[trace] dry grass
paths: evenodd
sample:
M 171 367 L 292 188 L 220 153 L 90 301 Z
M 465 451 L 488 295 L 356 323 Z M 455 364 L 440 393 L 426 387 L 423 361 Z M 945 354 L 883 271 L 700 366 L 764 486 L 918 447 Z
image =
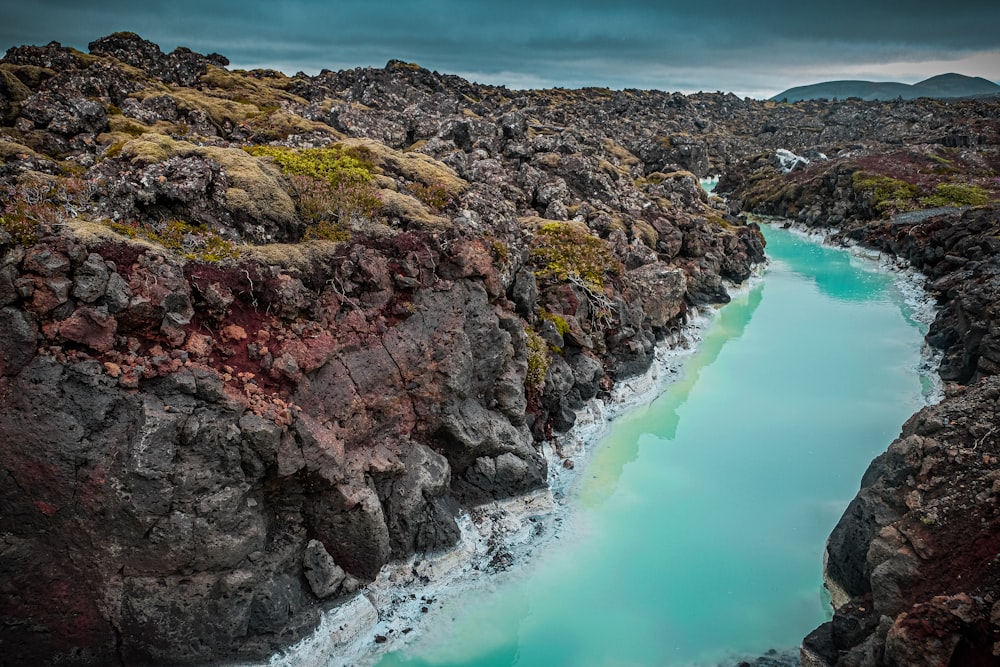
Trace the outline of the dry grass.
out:
M 412 196 L 387 189 L 379 191 L 383 202 L 382 213 L 389 217 L 397 217 L 402 220 L 430 225 L 450 225 L 448 219 L 434 214 L 422 203 Z
M 620 161 L 623 165 L 631 167 L 640 164 L 640 160 L 633 154 L 625 148 L 619 145 L 609 138 L 605 138 L 603 142 L 604 149 Z
M 341 242 L 316 239 L 293 244 L 271 244 L 247 247 L 243 249 L 243 258 L 261 264 L 278 266 L 284 269 L 296 269 L 304 273 L 311 273 L 314 264 L 321 264 L 330 265 L 336 261 L 336 252 Z
M 368 139 L 346 139 L 342 144 L 352 147 L 363 147 L 369 151 L 375 164 L 386 171 L 396 174 L 408 180 L 422 183 L 428 186 L 439 186 L 445 189 L 450 197 L 457 197 L 468 189 L 469 183 L 458 176 L 450 167 L 431 157 L 419 152 L 402 152 L 394 150 L 379 142 Z

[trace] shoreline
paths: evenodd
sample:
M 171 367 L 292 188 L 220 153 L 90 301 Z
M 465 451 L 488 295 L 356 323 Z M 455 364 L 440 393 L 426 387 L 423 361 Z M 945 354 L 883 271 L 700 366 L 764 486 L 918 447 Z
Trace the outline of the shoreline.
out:
M 537 553 L 559 537 L 565 519 L 571 510 L 567 499 L 587 466 L 598 442 L 604 437 L 612 422 L 630 409 L 652 401 L 681 376 L 686 359 L 696 352 L 706 330 L 717 316 L 721 306 L 695 310 L 681 329 L 657 343 L 653 363 L 645 373 L 617 382 L 606 399 L 592 398 L 577 413 L 577 420 L 571 430 L 541 445 L 549 467 L 548 487 L 517 497 L 462 510 L 457 520 L 462 535 L 455 546 L 443 552 L 413 555 L 404 561 L 390 563 L 382 569 L 375 581 L 362 588 L 354 597 L 323 614 L 319 625 L 309 637 L 277 653 L 266 662 L 246 663 L 255 667 L 286 667 L 347 665 L 368 667 L 417 639 L 441 600 L 494 585 L 497 577 L 531 565 Z M 731 296 L 748 290 L 759 281 L 766 264 L 760 264 L 755 275 L 739 286 L 727 285 Z M 570 470 L 562 463 L 569 458 L 575 463 Z
M 496 586 L 499 578 L 532 565 L 537 554 L 559 537 L 570 510 L 568 500 L 600 441 L 617 418 L 633 408 L 651 402 L 681 376 L 685 361 L 696 352 L 704 334 L 720 311 L 721 306 L 696 310 L 682 329 L 657 344 L 654 361 L 646 373 L 617 382 L 606 399 L 594 398 L 578 411 L 574 428 L 541 445 L 550 469 L 547 489 L 462 511 L 457 519 L 462 536 L 454 547 L 443 552 L 417 555 L 385 566 L 375 581 L 361 589 L 353 598 L 323 614 L 319 627 L 307 638 L 253 667 L 331 667 L 335 665 L 372 667 L 390 653 L 400 651 L 420 637 L 443 600 Z M 846 251 L 853 257 L 893 276 L 893 281 L 911 312 L 903 314 L 926 327 L 936 316 L 936 304 L 924 291 L 925 276 L 894 258 L 856 243 L 831 243 L 829 234 L 795 223 L 787 229 L 816 243 Z M 941 354 L 924 342 L 915 370 L 927 384 L 923 393 L 924 405 L 932 405 L 943 398 L 943 385 L 935 370 Z M 754 275 L 740 286 L 726 285 L 732 298 L 753 288 L 763 277 L 767 263 L 758 265 Z M 572 470 L 562 466 L 566 458 L 574 461 Z M 777 224 L 778 219 L 761 218 L 765 224 Z

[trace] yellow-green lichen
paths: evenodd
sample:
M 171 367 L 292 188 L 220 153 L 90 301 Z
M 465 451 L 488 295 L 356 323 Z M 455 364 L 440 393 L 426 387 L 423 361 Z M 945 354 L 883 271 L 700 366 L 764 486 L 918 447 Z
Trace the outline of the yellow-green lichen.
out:
M 987 204 L 990 198 L 988 192 L 977 186 L 957 183 L 942 183 L 937 185 L 933 194 L 919 199 L 923 206 L 931 207 L 952 206 L 977 206 Z

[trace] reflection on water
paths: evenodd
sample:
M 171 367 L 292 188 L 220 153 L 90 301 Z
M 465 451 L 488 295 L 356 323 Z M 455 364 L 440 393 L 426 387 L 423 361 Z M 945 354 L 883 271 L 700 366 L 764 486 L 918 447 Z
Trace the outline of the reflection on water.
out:
M 676 383 L 654 402 L 616 421 L 585 468 L 571 497 L 574 509 L 560 538 L 525 568 L 488 581 L 493 588 L 444 601 L 412 647 L 383 659 L 383 666 L 473 665 L 483 667 L 602 667 L 620 665 L 671 667 L 714 664 L 734 656 L 793 646 L 826 616 L 820 595 L 822 550 L 827 536 L 852 495 L 868 462 L 898 434 L 900 424 L 921 403 L 921 384 L 915 372 L 922 335 L 903 313 L 889 276 L 859 269 L 843 252 L 818 247 L 781 229 L 764 229 L 773 262 L 763 282 L 724 308 Z
M 690 395 L 690 390 L 697 384 L 702 370 L 716 361 L 726 344 L 741 338 L 763 298 L 765 283 L 760 282 L 733 300 L 723 308 L 699 345 L 697 353 L 688 360 L 680 377 L 666 389 L 663 395 L 648 406 L 638 408 L 620 418 L 615 424 L 615 439 L 619 446 L 599 448 L 593 455 L 595 462 L 590 468 L 601 472 L 585 478 L 578 495 L 580 504 L 585 507 L 592 507 L 600 504 L 613 493 L 624 466 L 636 459 L 639 450 L 640 438 L 646 434 L 669 441 L 675 437 L 680 418 L 679 411 Z

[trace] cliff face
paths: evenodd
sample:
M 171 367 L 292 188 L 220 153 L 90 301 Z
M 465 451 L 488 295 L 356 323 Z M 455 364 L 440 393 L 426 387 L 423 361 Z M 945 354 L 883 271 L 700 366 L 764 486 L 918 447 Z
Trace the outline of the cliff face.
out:
M 95 41 L 88 55 L 55 45 L 13 48 L 0 63 L 0 188 L 4 189 L 0 234 L 0 587 L 0 643 L 6 664 L 191 664 L 267 655 L 314 628 L 320 610 L 354 593 L 389 560 L 455 543 L 459 508 L 543 487 L 547 477 L 539 441 L 573 425 L 575 409 L 622 377 L 648 368 L 656 338 L 682 324 L 687 307 L 728 300 L 722 279 L 742 281 L 764 254 L 759 233 L 708 202 L 694 176 L 664 158 L 650 165 L 556 98 L 541 93 L 522 98 L 407 65 L 291 79 L 275 72 L 229 72 L 224 58 L 178 50 L 170 54 L 130 33 Z

